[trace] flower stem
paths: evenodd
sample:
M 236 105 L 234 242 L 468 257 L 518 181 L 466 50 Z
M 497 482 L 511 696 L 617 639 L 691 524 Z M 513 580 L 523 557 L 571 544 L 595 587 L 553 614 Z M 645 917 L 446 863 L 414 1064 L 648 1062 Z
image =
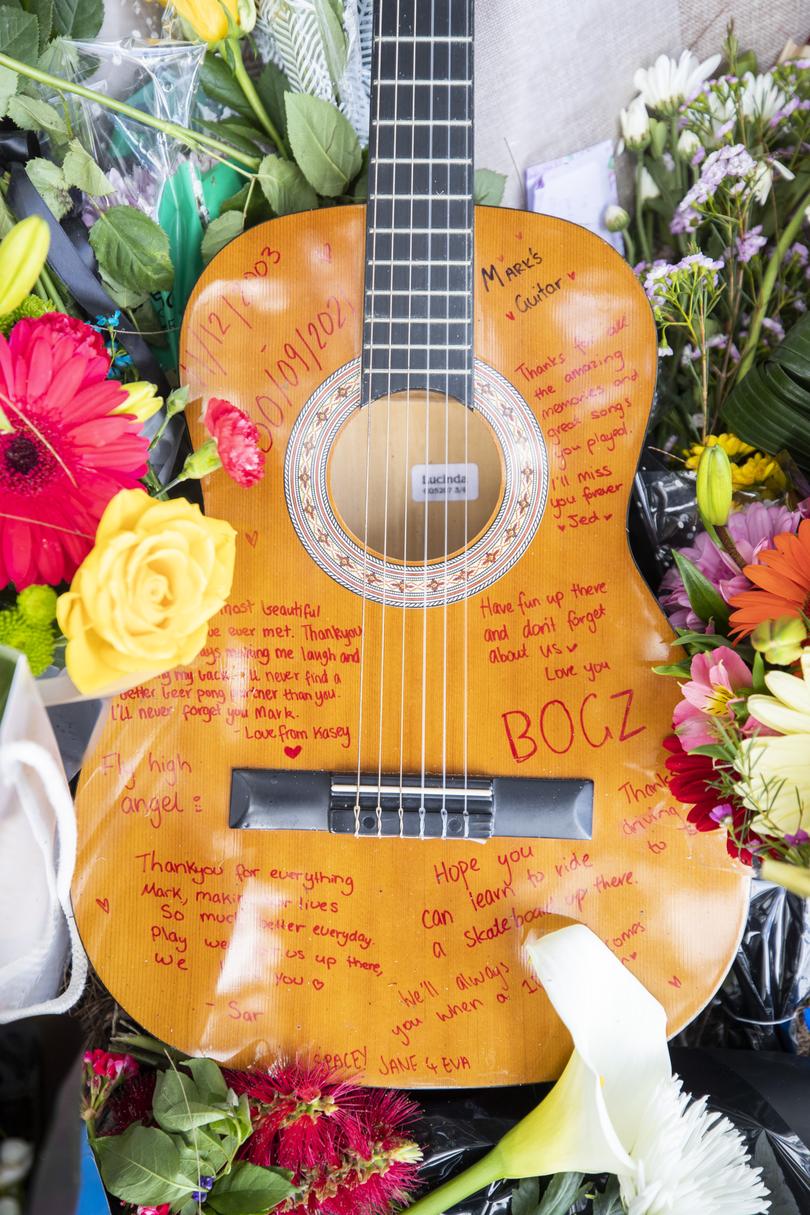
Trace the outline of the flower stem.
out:
M 744 570 L 748 563 L 744 559 L 737 548 L 726 526 L 722 525 L 716 525 L 716 534 L 723 548 L 733 560 L 740 570 Z
M 282 158 L 289 159 L 289 153 L 282 137 L 272 121 L 245 67 L 238 38 L 231 37 L 223 45 L 223 52 L 227 47 L 227 58 L 230 63 L 236 79 L 246 99 L 263 129 L 271 138 Z
M 643 204 L 641 196 L 641 186 L 643 166 L 643 159 L 639 157 L 636 168 L 635 206 L 636 212 L 636 221 L 642 257 L 644 261 L 649 263 L 651 259 L 650 249 L 644 225 Z
M 67 92 L 96 103 L 108 109 L 160 131 L 193 149 L 201 148 L 215 151 L 246 166 L 254 171 L 259 167 L 260 159 L 245 153 L 220 140 L 167 120 L 159 119 L 148 113 L 77 83 L 66 81 L 4 54 L 0 53 L 0 65 L 52 89 L 59 93 Z
M 766 316 L 770 299 L 784 255 L 801 228 L 807 208 L 810 204 L 810 191 L 802 199 L 779 239 L 769 260 L 758 296 L 752 319 L 749 335 L 741 355 L 735 382 L 740 382 L 750 369 L 755 357 L 763 321 Z
M 502 1172 L 496 1152 L 492 1151 L 468 1169 L 425 1196 L 404 1211 L 401 1215 L 440 1215 L 456 1204 L 495 1181 L 502 1179 Z

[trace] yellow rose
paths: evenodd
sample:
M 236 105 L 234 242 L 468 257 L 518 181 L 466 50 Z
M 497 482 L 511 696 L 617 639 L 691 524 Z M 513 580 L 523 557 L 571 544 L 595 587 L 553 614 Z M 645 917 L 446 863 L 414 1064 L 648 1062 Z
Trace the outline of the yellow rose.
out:
M 226 38 L 229 31 L 229 20 L 245 32 L 250 32 L 255 24 L 256 16 L 254 0 L 174 0 L 174 7 L 179 16 L 184 19 L 200 39 L 210 44 L 216 43 Z
M 235 530 L 226 522 L 204 516 L 197 506 L 183 499 L 157 501 L 140 489 L 120 491 L 108 504 L 98 526 L 95 545 L 76 572 L 69 591 L 58 598 L 57 622 L 67 638 L 66 665 L 73 683 L 84 694 L 103 695 L 193 661 L 207 640 L 209 619 L 222 609 L 231 590 L 235 556 Z

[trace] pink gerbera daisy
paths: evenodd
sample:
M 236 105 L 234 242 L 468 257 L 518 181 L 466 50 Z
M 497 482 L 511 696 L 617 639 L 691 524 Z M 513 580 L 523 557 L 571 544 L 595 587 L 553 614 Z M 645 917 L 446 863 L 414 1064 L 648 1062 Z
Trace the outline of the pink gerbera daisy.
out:
M 0 407 L 13 430 L 0 435 L 0 588 L 10 582 L 19 590 L 36 583 L 55 585 L 69 580 L 93 545 L 97 525 L 107 503 L 119 490 L 136 488 L 146 471 L 148 442 L 133 415 L 111 413 L 127 398 L 121 383 L 107 378 L 110 363 L 100 336 L 86 324 L 61 314 L 47 314 L 40 318 L 20 320 L 7 341 L 0 335 Z

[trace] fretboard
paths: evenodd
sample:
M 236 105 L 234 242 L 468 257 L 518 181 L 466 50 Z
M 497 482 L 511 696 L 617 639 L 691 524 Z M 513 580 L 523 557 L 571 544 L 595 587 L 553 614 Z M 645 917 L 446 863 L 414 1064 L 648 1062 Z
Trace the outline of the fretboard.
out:
M 369 198 L 367 216 L 363 382 L 365 401 L 406 388 L 429 388 L 470 404 L 472 379 L 473 69 L 472 0 L 377 0 L 372 68 L 371 121 L 369 149 Z

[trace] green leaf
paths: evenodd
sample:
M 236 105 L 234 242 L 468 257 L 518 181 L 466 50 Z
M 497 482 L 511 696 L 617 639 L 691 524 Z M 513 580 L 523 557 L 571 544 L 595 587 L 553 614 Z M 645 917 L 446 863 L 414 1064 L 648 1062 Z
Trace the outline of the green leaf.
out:
M 104 0 L 53 0 L 53 26 L 55 34 L 78 40 L 91 40 L 98 34 L 104 19 Z
M 15 95 L 19 81 L 19 77 L 17 73 L 11 69 L 4 67 L 0 67 L 0 117 L 5 117 L 8 111 L 8 106 L 11 98 Z
M 229 1174 L 219 1178 L 209 1195 L 206 1207 L 219 1215 L 259 1215 L 270 1210 L 289 1196 L 293 1188 L 286 1174 L 244 1162 L 237 1162 Z
M 328 0 L 316 0 L 314 6 L 315 16 L 318 23 L 324 54 L 334 89 L 336 89 L 345 72 L 347 53 L 346 38 L 341 20 Z
M 237 1136 L 224 1138 L 214 1133 L 211 1126 L 192 1128 L 186 1135 L 189 1148 L 201 1162 L 200 1175 L 216 1175 L 227 1165 L 240 1141 Z
M 510 1215 L 536 1215 L 540 1194 L 539 1179 L 535 1177 L 521 1179 L 517 1186 L 513 1188 L 511 1198 Z
M 256 88 L 260 98 L 276 128 L 286 141 L 287 135 L 287 118 L 285 100 L 285 94 L 291 91 L 290 84 L 284 71 L 274 63 L 270 62 L 266 64 L 256 82 Z
M 254 117 L 253 112 L 231 70 L 221 57 L 209 51 L 206 55 L 200 71 L 200 85 L 209 98 L 250 119 Z
M 192 1078 L 174 1069 L 170 1069 L 159 1074 L 153 1099 L 153 1114 L 160 1127 L 168 1132 L 185 1133 L 195 1128 L 219 1121 L 225 1111 L 206 1099 Z
M 696 747 L 689 748 L 689 754 L 697 754 L 716 759 L 723 759 L 727 757 L 727 752 L 721 744 L 707 744 Z
M 588 1186 L 582 1186 L 583 1173 L 563 1173 L 553 1176 L 544 1193 L 543 1200 L 538 1209 L 537 1215 L 566 1215 L 573 1204 L 579 1200 L 587 1190 Z
M 712 619 L 720 630 L 728 623 L 730 612 L 729 607 L 712 584 L 694 564 L 680 552 L 673 550 L 673 555 L 682 579 L 692 609 L 701 620 L 708 624 Z
M 689 662 L 674 664 L 666 664 L 652 667 L 654 673 L 664 676 L 671 676 L 679 678 L 688 678 L 690 673 Z
M 289 139 L 294 157 L 307 180 L 319 194 L 333 198 L 344 192 L 348 183 L 358 174 L 362 160 L 362 153 L 358 138 L 351 125 L 335 106 L 324 100 L 305 94 L 287 94 L 286 101 Z
M 226 1103 L 228 1098 L 228 1087 L 221 1070 L 214 1060 L 209 1058 L 190 1058 L 183 1061 L 182 1066 L 191 1072 L 195 1083 L 204 1100 L 209 1100 L 213 1103 Z
M 95 1149 L 104 1185 L 113 1195 L 131 1204 L 155 1205 L 166 1202 L 175 1203 L 182 1201 L 198 1187 L 198 1178 L 186 1175 L 181 1171 L 179 1154 L 170 1136 L 158 1129 L 132 1125 L 122 1135 L 101 1137 L 95 1141 Z
M 244 217 L 241 211 L 235 210 L 225 212 L 209 223 L 202 240 L 201 249 L 203 264 L 207 265 L 215 255 L 244 230 Z
M 624 1208 L 621 1200 L 619 1183 L 617 1177 L 610 1177 L 603 1193 L 597 1193 L 594 1199 L 593 1208 L 593 1215 L 622 1215 Z
M 275 214 L 279 216 L 301 211 L 316 209 L 318 205 L 318 199 L 315 191 L 305 178 L 298 166 L 275 155 L 268 155 L 263 158 L 258 171 L 259 183 L 263 192 Z
M 67 130 L 63 116 L 51 105 L 35 97 L 22 95 L 9 98 L 7 114 L 19 129 L 31 131 L 43 131 L 58 138 L 66 138 Z
M 765 680 L 765 664 L 762 653 L 755 651 L 754 659 L 752 669 L 752 674 L 753 692 L 761 694 L 768 694 L 768 689 Z
M 72 201 L 68 192 L 68 186 L 60 167 L 43 158 L 35 158 L 27 161 L 26 172 L 32 183 L 39 192 L 47 205 L 57 219 L 60 219 L 69 212 L 72 206 Z
M 37 17 L 39 29 L 39 50 L 41 54 L 51 37 L 53 22 L 53 0 L 21 0 L 21 6 L 23 10 Z
M 92 197 L 101 197 L 114 193 L 114 187 L 93 158 L 84 148 L 77 139 L 70 141 L 69 149 L 63 161 L 63 172 L 69 185 L 78 188 Z
M 503 174 L 487 169 L 480 169 L 475 171 L 474 178 L 474 201 L 476 205 L 486 205 L 497 206 L 501 204 L 507 178 Z
M 39 25 L 36 15 L 21 10 L 3 6 L 0 10 L 0 47 L 5 55 L 32 66 L 37 64 L 39 53 Z
M 11 229 L 16 221 L 15 217 L 8 207 L 1 193 L 0 195 L 0 239 L 2 239 Z
M 787 450 L 804 470 L 810 470 L 810 314 L 806 314 L 789 330 L 782 343 L 763 361 L 755 365 L 730 393 L 723 408 L 723 418 L 728 428 L 750 444 L 772 454 Z
M 169 289 L 173 283 L 174 272 L 170 255 L 168 238 L 160 227 L 140 210 L 126 205 L 118 205 L 110 208 L 101 214 L 90 230 L 89 239 L 100 267 L 105 275 L 130 291 L 150 292 Z

